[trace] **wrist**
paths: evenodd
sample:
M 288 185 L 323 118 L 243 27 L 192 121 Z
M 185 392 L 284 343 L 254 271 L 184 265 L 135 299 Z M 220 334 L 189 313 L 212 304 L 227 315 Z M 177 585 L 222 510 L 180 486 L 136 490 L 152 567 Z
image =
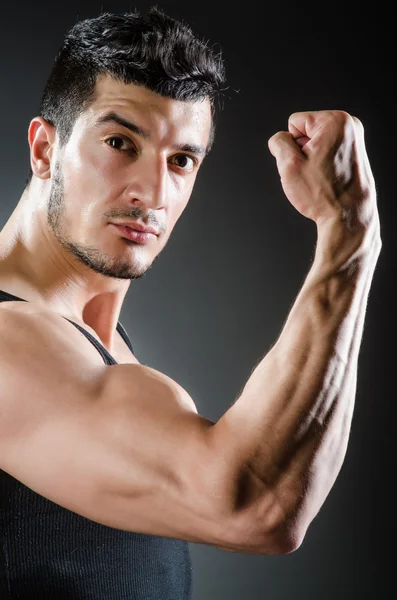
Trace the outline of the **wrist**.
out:
M 376 263 L 381 247 L 379 221 L 377 217 L 365 224 L 359 221 L 354 221 L 335 217 L 326 219 L 316 225 L 318 235 L 313 267 L 317 269 L 338 272 L 348 270 L 356 271 L 360 266 L 367 267 L 369 263 Z

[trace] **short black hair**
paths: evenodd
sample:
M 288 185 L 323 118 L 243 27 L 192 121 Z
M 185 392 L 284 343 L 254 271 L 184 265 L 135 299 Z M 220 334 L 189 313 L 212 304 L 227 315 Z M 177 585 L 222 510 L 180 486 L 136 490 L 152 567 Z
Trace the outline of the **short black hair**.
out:
M 70 28 L 57 55 L 41 99 L 40 115 L 56 128 L 62 146 L 67 143 L 76 120 L 96 98 L 96 83 L 99 76 L 107 74 L 124 83 L 142 85 L 160 95 L 183 101 L 196 101 L 208 98 L 211 104 L 212 118 L 212 128 L 209 149 L 214 139 L 215 99 L 222 91 L 222 86 L 225 82 L 225 69 L 221 52 L 209 47 L 208 43 L 198 39 L 188 25 L 167 15 L 155 5 L 145 14 L 134 12 L 118 14 L 105 12 L 96 17 L 82 20 Z M 33 174 L 31 169 L 25 185 L 29 185 Z

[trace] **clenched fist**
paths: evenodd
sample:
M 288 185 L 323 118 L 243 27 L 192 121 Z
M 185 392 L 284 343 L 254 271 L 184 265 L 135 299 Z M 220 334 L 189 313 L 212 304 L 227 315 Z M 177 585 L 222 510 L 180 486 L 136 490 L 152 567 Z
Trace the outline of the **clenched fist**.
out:
M 269 139 L 269 148 L 276 161 L 283 189 L 290 202 L 302 215 L 315 221 L 317 225 L 330 218 L 345 221 L 349 227 L 368 225 L 377 215 L 375 185 L 364 143 L 364 131 L 361 121 L 341 110 L 324 110 L 322 111 L 293 113 L 288 119 L 288 132 L 278 132 Z

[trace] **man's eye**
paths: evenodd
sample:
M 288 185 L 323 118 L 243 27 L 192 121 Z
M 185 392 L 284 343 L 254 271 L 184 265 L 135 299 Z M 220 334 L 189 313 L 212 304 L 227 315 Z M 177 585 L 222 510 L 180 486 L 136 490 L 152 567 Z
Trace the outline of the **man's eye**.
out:
M 118 136 L 114 136 L 104 141 L 113 148 L 119 150 L 129 151 L 133 151 L 134 147 L 130 141 Z
M 177 155 L 172 159 L 177 162 L 176 163 L 178 167 L 186 171 L 192 171 L 196 164 L 196 160 L 192 157 L 188 155 L 180 154 L 181 155 Z

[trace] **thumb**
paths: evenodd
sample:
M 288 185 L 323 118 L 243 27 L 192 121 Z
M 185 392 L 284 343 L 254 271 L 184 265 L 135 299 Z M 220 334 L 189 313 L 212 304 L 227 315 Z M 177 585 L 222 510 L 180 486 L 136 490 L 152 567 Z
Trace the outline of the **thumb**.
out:
M 305 136 L 298 138 L 298 142 L 289 132 L 276 132 L 268 141 L 268 146 L 271 153 L 276 159 L 278 169 L 284 165 L 296 161 L 300 162 L 305 157 L 299 145 L 303 145 L 309 140 Z

